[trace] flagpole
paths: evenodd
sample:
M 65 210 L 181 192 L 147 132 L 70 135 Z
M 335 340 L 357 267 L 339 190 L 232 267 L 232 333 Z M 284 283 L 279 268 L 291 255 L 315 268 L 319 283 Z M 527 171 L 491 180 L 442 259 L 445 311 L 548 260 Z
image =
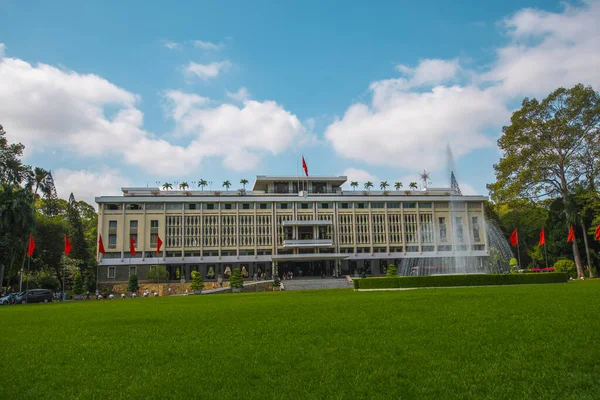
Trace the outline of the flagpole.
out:
M 29 278 L 30 262 L 31 256 L 28 256 L 27 259 L 28 260 L 27 265 L 27 272 L 28 278 L 26 284 L 26 303 L 28 303 L 28 288 Z
M 519 241 L 517 239 L 517 251 L 518 259 L 519 269 L 523 269 L 521 264 L 520 255 L 519 245 Z

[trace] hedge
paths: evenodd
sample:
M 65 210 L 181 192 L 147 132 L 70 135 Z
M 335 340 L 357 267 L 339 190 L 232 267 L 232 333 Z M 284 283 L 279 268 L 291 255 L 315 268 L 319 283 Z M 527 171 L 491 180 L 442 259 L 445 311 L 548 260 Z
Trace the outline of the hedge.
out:
M 418 276 L 394 277 L 370 278 L 357 278 L 353 279 L 354 289 L 360 289 L 408 288 L 431 287 L 479 286 L 494 285 L 538 284 L 545 283 L 565 283 L 569 280 L 567 273 L 561 272 L 556 272 L 552 273 L 536 273 L 514 274 L 488 274 L 454 275 Z

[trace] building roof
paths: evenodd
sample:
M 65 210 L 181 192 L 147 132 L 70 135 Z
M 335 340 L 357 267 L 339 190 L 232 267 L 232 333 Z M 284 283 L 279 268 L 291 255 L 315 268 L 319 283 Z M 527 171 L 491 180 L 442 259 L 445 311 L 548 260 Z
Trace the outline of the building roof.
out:
M 252 191 L 265 191 L 269 183 L 277 182 L 281 181 L 286 182 L 292 181 L 315 182 L 328 182 L 334 185 L 340 186 L 344 184 L 347 180 L 346 176 L 276 176 L 272 176 L 258 175 L 253 185 Z

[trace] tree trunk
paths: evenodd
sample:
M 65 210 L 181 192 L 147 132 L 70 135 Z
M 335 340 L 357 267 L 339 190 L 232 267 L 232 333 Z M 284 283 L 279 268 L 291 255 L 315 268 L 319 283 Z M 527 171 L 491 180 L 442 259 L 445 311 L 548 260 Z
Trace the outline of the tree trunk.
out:
M 577 245 L 577 241 L 575 238 L 572 243 L 572 247 L 574 256 L 574 260 L 577 268 L 577 277 L 578 279 L 582 277 L 584 277 L 584 272 L 582 266 L 579 250 Z
M 587 261 L 587 266 L 589 277 L 592 278 L 594 274 L 593 274 L 589 248 L 588 244 L 587 231 L 586 226 L 584 221 L 582 219 L 581 224 L 583 231 L 583 235 L 586 253 Z

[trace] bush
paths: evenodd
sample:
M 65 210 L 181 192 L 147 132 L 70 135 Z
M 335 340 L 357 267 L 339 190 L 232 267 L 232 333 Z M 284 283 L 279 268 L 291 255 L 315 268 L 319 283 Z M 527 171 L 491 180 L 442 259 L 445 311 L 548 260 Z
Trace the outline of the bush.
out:
M 386 275 L 388 277 L 393 277 L 398 275 L 398 271 L 397 267 L 393 264 L 389 264 Z
M 243 286 L 243 280 L 240 269 L 239 268 L 235 268 L 232 275 L 230 279 L 230 284 L 232 288 L 242 288 Z
M 517 273 L 519 269 L 519 265 L 517 259 L 515 258 L 511 258 L 509 263 L 510 267 L 510 272 L 513 273 Z
M 192 279 L 191 286 L 190 284 L 191 289 L 195 291 L 204 289 L 203 288 L 203 280 L 201 274 L 197 271 L 192 271 L 191 273 Z
M 53 291 L 55 292 L 59 290 L 60 288 L 60 284 L 59 280 L 55 277 L 50 275 L 45 275 L 45 274 L 41 276 L 40 275 L 39 283 L 40 287 L 44 289 L 48 289 Z
M 280 278 L 276 275 L 274 278 L 272 286 L 275 287 L 280 287 L 281 283 L 281 282 Z
M 129 277 L 128 286 L 128 291 L 131 292 L 137 292 L 139 289 L 137 275 L 134 274 Z
M 82 294 L 84 289 L 83 288 L 83 277 L 82 279 L 81 273 L 77 272 L 74 277 L 72 290 L 73 294 L 78 295 Z
M 470 286 L 505 285 L 524 284 L 563 283 L 568 281 L 568 277 L 566 273 L 562 272 L 556 272 L 552 273 L 536 273 L 514 274 L 500 274 L 496 275 L 492 274 L 456 275 L 423 276 L 356 279 L 353 281 L 355 289 L 373 289 L 396 288 L 440 287 Z
M 568 276 L 572 277 L 576 277 L 577 275 L 576 266 L 574 262 L 574 261 L 567 259 L 559 259 L 559 260 L 555 262 L 554 266 L 555 272 L 563 272 L 567 273 Z
M 169 273 L 164 265 L 151 265 L 150 270 L 147 276 L 147 279 L 153 281 L 165 282 L 169 280 Z

